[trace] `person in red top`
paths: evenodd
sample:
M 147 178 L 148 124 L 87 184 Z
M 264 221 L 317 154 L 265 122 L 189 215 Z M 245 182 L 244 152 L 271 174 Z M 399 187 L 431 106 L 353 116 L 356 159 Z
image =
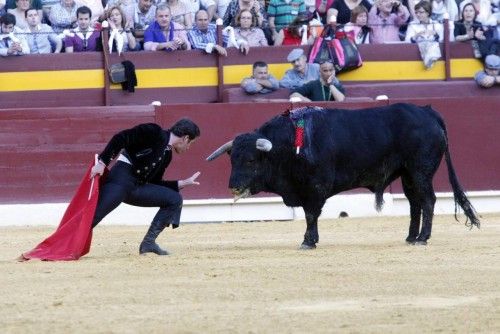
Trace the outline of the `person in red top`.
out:
M 294 20 L 289 26 L 281 30 L 278 34 L 274 44 L 275 46 L 286 45 L 293 45 L 298 46 L 303 45 L 302 40 L 302 36 L 303 26 L 308 26 L 309 20 L 307 15 L 298 15 Z M 311 34 L 309 34 L 309 38 L 307 40 L 307 45 L 312 45 L 314 41 L 314 36 Z

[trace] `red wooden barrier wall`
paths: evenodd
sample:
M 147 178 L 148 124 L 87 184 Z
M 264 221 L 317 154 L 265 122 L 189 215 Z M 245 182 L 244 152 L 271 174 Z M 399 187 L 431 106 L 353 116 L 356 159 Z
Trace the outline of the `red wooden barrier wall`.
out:
M 70 198 L 94 153 L 100 151 L 115 132 L 139 123 L 155 121 L 167 127 L 180 117 L 189 117 L 200 125 L 202 136 L 187 154 L 174 157 L 171 167 L 167 172 L 166 178 L 186 177 L 198 170 L 202 172 L 200 187 L 187 189 L 183 193 L 186 199 L 217 198 L 230 198 L 227 186 L 229 174 L 229 159 L 222 157 L 210 163 L 203 160 L 216 148 L 239 133 L 251 131 L 269 118 L 282 112 L 289 107 L 290 103 L 230 103 L 226 104 L 184 104 L 163 106 L 154 110 L 151 106 L 133 107 L 108 107 L 5 110 L 0 113 L 0 203 L 37 203 L 66 201 Z M 412 99 L 415 103 L 421 105 L 430 104 L 444 116 L 447 124 L 453 161 L 460 180 L 466 190 L 500 190 L 500 144 L 498 133 L 500 97 L 484 97 L 479 100 L 470 98 Z M 446 175 L 442 165 L 435 181 L 436 191 L 450 191 Z M 384 104 L 388 101 L 359 103 L 329 104 L 330 107 L 355 108 Z M 392 188 L 393 192 L 401 192 L 397 182 Z

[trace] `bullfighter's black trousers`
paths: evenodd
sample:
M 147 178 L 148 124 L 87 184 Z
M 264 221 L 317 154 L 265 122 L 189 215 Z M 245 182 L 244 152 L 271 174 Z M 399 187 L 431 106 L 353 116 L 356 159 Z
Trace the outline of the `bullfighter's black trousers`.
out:
M 119 204 L 123 202 L 131 205 L 143 207 L 161 207 L 151 222 L 163 226 L 169 226 L 171 223 L 174 229 L 179 226 L 182 207 L 182 198 L 179 193 L 165 186 L 140 182 L 133 174 L 132 165 L 118 160 L 109 173 L 100 191 L 97 205 L 92 226 L 94 227 L 108 214 L 116 208 Z

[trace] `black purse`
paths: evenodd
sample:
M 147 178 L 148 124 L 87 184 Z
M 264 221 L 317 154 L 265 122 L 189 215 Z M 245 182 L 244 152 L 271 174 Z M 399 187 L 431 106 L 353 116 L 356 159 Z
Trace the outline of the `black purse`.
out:
M 117 83 L 121 83 L 126 81 L 125 68 L 123 64 L 121 63 L 117 63 L 112 65 L 109 67 L 109 74 L 111 82 L 117 84 Z

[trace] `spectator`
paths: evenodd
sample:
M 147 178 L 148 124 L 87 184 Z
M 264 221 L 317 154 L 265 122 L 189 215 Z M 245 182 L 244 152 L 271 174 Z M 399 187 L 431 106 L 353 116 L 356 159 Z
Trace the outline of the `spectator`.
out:
M 0 18 L 0 56 L 22 55 L 30 53 L 29 47 L 26 41 L 22 35 L 17 34 L 22 34 L 22 30 L 16 27 L 16 18 L 13 14 L 5 13 Z
M 43 7 L 42 0 L 30 0 L 29 7 L 30 8 L 34 8 L 41 11 Z M 5 9 L 6 11 L 9 9 L 15 9 L 16 7 L 16 0 L 3 0 L 5 4 Z M 42 13 L 38 13 L 41 15 L 42 15 Z M 2 0 L 0 0 L 1 3 Z
M 98 21 L 102 21 L 104 18 L 104 8 L 101 0 L 77 0 L 79 6 L 84 6 L 88 7 L 91 11 L 92 16 L 91 17 L 91 25 L 93 28 Z
M 299 48 L 291 50 L 287 57 L 287 61 L 292 64 L 293 68 L 286 71 L 284 76 L 280 82 L 280 86 L 285 88 L 292 89 L 299 87 L 310 81 L 319 79 L 320 75 L 319 70 L 319 65 L 315 63 L 307 63 L 307 59 L 304 53 L 304 50 Z
M 54 53 L 60 53 L 62 46 L 62 39 L 55 33 L 51 27 L 46 24 L 41 24 L 41 20 L 37 9 L 31 8 L 26 11 L 26 18 L 29 27 L 24 31 L 27 33 L 26 37 L 30 50 L 30 54 L 46 54 L 51 53 L 54 45 Z
M 272 75 L 268 73 L 268 65 L 262 61 L 258 61 L 253 64 L 253 72 L 251 77 L 244 78 L 241 84 L 241 86 L 247 94 L 266 94 L 279 89 L 279 83 Z
M 409 17 L 409 10 L 397 0 L 375 0 L 374 6 L 369 10 L 368 20 L 372 29 L 371 38 L 370 42 L 375 44 L 395 42 L 400 42 L 399 33 L 399 27 L 405 24 Z
M 282 29 L 286 27 L 300 14 L 305 14 L 306 12 L 305 4 L 303 0 L 270 0 L 268 7 L 268 23 L 270 30 L 271 28 L 273 42 L 278 38 L 278 32 Z
M 138 0 L 136 7 L 135 7 L 133 19 L 134 23 L 134 36 L 137 38 L 142 40 L 143 36 L 144 36 L 144 32 L 155 19 L 156 8 L 153 4 L 153 0 Z
M 256 27 L 263 28 L 266 15 L 264 7 L 260 4 L 259 0 L 232 0 L 229 4 L 227 9 L 223 18 L 223 24 L 226 28 L 226 26 L 233 26 L 233 27 L 237 25 L 236 19 L 238 14 L 243 10 L 250 10 L 252 14 L 256 17 Z
M 322 22 L 327 22 L 326 16 L 327 12 L 328 9 L 332 7 L 334 0 L 315 0 L 315 8 L 317 9 L 317 13 L 320 15 Z
M 50 14 L 51 8 L 60 2 L 60 0 L 41 0 L 43 16 L 40 16 L 41 20 L 40 22 L 43 22 L 48 23 L 48 18 Z M 34 7 L 29 7 L 32 8 Z
M 262 29 L 256 27 L 257 21 L 255 17 L 250 10 L 241 10 L 236 19 L 235 36 L 236 40 L 244 41 L 251 47 L 268 46 L 268 42 Z
M 217 6 L 216 13 L 216 17 L 219 18 L 223 19 L 230 3 L 232 1 L 230 0 L 217 0 Z
M 308 39 L 307 37 L 308 31 L 308 22 L 307 15 L 302 14 L 297 16 L 291 24 L 287 27 L 279 31 L 279 32 L 274 42 L 274 46 L 287 45 L 293 45 L 297 46 L 304 45 L 312 45 L 314 41 L 315 37 L 313 34 L 310 34 Z M 304 39 L 303 34 L 305 34 Z
M 370 10 L 372 6 L 368 0 L 335 0 L 331 8 L 327 12 L 327 17 L 330 17 L 331 15 L 335 15 L 337 19 L 338 24 L 345 24 L 350 22 L 351 18 L 352 10 L 359 6 L 364 6 L 368 10 Z
M 216 0 L 191 0 L 187 2 L 189 11 L 190 11 L 191 15 L 192 21 L 195 21 L 195 17 L 197 12 L 200 10 L 204 10 L 207 12 L 208 18 L 208 22 L 211 23 L 215 15 L 216 9 Z
M 49 20 L 53 29 L 56 33 L 60 33 L 67 29 L 72 29 L 76 27 L 76 12 L 78 7 L 75 0 L 60 0 L 60 2 L 52 7 L 49 16 Z
M 488 55 L 485 59 L 484 70 L 478 72 L 475 76 L 475 80 L 477 84 L 481 87 L 485 88 L 489 88 L 500 84 L 500 57 L 497 55 Z
M 432 6 L 430 2 L 423 0 L 425 1 L 421 1 L 415 5 L 415 12 L 417 19 L 411 22 L 407 30 L 405 41 L 415 43 L 422 40 L 427 40 L 425 41 L 433 40 L 441 42 L 443 41 L 443 25 L 440 23 L 434 21 L 430 18 L 432 9 Z
M 320 77 L 319 79 L 308 82 L 302 86 L 294 89 L 290 96 L 290 100 L 294 98 L 299 99 L 303 102 L 320 101 L 336 101 L 341 102 L 345 100 L 344 89 L 342 85 L 335 75 L 335 71 L 333 63 L 331 61 L 327 61 L 320 64 Z
M 462 12 L 463 8 L 466 4 L 471 3 L 473 4 L 478 13 L 477 18 L 476 18 L 481 24 L 486 25 L 489 23 L 490 18 L 492 15 L 492 10 L 491 1 L 489 0 L 465 0 L 460 3 L 460 12 Z
M 144 33 L 144 50 L 149 51 L 158 51 L 163 50 L 167 51 L 182 50 L 188 50 L 192 48 L 188 40 L 186 32 L 183 26 L 177 23 L 172 21 L 170 8 L 165 4 L 160 4 L 156 9 L 156 21 L 152 23 Z
M 450 22 L 454 22 L 454 21 L 458 20 L 458 8 L 457 4 L 455 0 L 431 0 L 432 10 L 431 19 L 438 22 L 442 22 L 444 18 L 448 18 Z
M 210 53 L 214 50 L 221 55 L 227 56 L 227 50 L 222 46 L 217 44 L 217 34 L 216 25 L 209 23 L 209 19 L 207 11 L 203 10 L 199 10 L 195 16 L 195 26 L 188 33 L 189 42 L 190 42 L 193 49 L 199 49 L 204 50 L 208 53 Z
M 167 3 L 170 9 L 172 17 L 172 21 L 181 25 L 186 29 L 189 30 L 193 27 L 193 21 L 192 16 L 189 10 L 189 6 L 185 2 L 181 0 L 167 0 L 166 4 Z
M 120 7 L 116 6 L 112 6 L 107 10 L 106 15 L 106 19 L 109 25 L 110 31 L 110 37 L 109 39 L 112 44 L 114 49 L 119 53 L 125 51 L 136 50 L 137 46 L 136 40 L 132 33 L 131 28 L 131 23 L 129 23 L 123 11 Z
M 137 6 L 137 1 L 135 0 L 107 0 L 105 8 L 105 13 L 108 13 L 111 8 L 114 7 L 119 7 L 124 15 L 124 20 L 132 25 L 131 29 L 132 27 L 133 29 L 134 13 Z
M 13 14 L 16 18 L 16 27 L 22 30 L 24 30 L 28 29 L 28 24 L 26 20 L 26 16 L 25 13 L 30 7 L 30 0 L 17 0 L 15 1 L 16 7 L 13 9 L 8 9 L 7 12 Z M 42 10 L 39 10 L 39 16 L 43 15 Z
M 97 51 L 102 49 L 100 34 L 100 31 L 94 30 L 91 26 L 91 20 L 92 14 L 90 8 L 84 6 L 77 8 L 77 27 L 66 36 L 64 41 L 65 45 L 65 53 L 82 52 Z
M 354 8 L 351 12 L 351 18 L 350 22 L 346 24 L 344 30 L 347 32 L 351 31 L 354 35 L 354 40 L 356 44 L 368 44 L 370 41 L 370 35 L 371 29 L 368 24 L 368 9 L 361 5 Z
M 484 40 L 484 35 L 481 23 L 476 20 L 477 16 L 477 11 L 472 3 L 468 3 L 462 7 L 461 16 L 463 18 L 455 23 L 454 34 L 456 41 L 460 41 L 477 40 L 479 36 L 479 38 Z

